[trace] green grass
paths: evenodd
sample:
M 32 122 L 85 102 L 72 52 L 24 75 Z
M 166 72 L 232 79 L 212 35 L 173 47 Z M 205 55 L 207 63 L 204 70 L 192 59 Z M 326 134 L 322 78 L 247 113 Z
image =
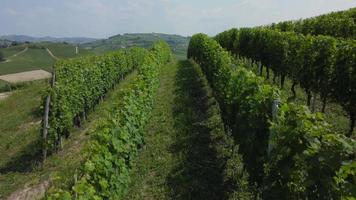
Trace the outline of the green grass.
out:
M 221 178 L 208 140 L 209 136 L 209 132 L 203 125 L 206 121 L 207 110 L 205 106 L 207 99 L 202 90 L 203 86 L 196 68 L 188 61 L 179 61 L 179 63 L 172 63 L 165 68 L 160 76 L 160 87 L 155 98 L 155 103 L 150 121 L 146 129 L 145 140 L 146 144 L 141 151 L 135 162 L 132 172 L 132 181 L 125 199 L 217 199 L 221 196 Z
M 27 180 L 17 174 L 26 174 L 28 169 L 34 163 L 36 163 L 36 148 L 38 144 L 39 128 L 38 122 L 40 119 L 39 114 L 41 94 L 45 84 L 42 82 L 35 82 L 26 86 L 22 89 L 16 91 L 4 100 L 0 101 L 0 142 L 0 152 L 5 152 L 0 154 L 0 198 L 12 188 L 16 188 L 26 180 Z M 34 162 L 29 161 L 33 159 Z
M 5 82 L 7 81 L 0 80 L 0 92 L 3 92 L 8 91 L 9 83 Z
M 48 71 L 51 71 L 52 65 L 53 65 L 55 60 L 51 57 L 49 55 L 45 49 L 35 49 L 29 48 L 27 51 L 15 57 L 10 57 L 11 61 L 11 62 L 4 63 L 4 62 L 0 63 L 0 75 L 15 73 L 34 70 L 41 69 Z
M 53 64 L 55 63 L 55 59 L 51 57 L 48 53 L 45 48 L 47 48 L 57 57 L 61 59 L 81 56 L 91 54 L 91 51 L 85 49 L 79 48 L 79 54 L 75 54 L 75 46 L 68 44 L 60 43 L 42 42 L 40 43 L 32 43 L 28 45 L 29 49 L 25 52 L 17 56 L 12 56 L 15 54 L 20 52 L 26 48 L 26 45 L 17 46 L 8 48 L 4 48 L 0 49 L 5 55 L 5 59 L 10 60 L 10 62 L 0 62 L 0 75 L 15 73 L 34 70 L 41 69 L 51 72 Z
M 76 49 L 74 45 L 63 43 L 62 43 L 42 42 L 40 43 L 36 43 L 36 45 L 38 45 L 43 46 L 49 49 L 56 57 L 61 58 L 68 58 L 81 56 L 90 54 L 92 52 L 90 51 L 85 49 L 79 48 L 79 52 L 77 55 L 75 51 Z
M 19 46 L 14 46 L 7 48 L 0 48 L 0 51 L 3 52 L 5 58 L 7 58 L 25 49 L 26 47 L 26 45 L 17 45 Z
M 23 149 L 22 147 L 27 146 L 31 143 L 37 138 L 39 132 L 36 125 L 39 120 L 41 93 L 43 91 L 45 83 L 41 81 L 39 82 L 35 82 L 26 86 L 22 89 L 14 92 L 6 99 L 0 101 L 0 110 L 2 111 L 0 114 L 0 142 L 0 152 L 6 152 L 6 154 L 0 154 L 0 169 L 4 168 L 5 164 L 8 163 L 18 155 Z
M 16 91 L 12 96 L 0 103 L 0 110 L 5 112 L 0 112 L 0 139 L 2 142 L 0 145 L 0 151 L 5 153 L 0 155 L 0 199 L 7 196 L 16 190 L 24 187 L 24 185 L 30 186 L 39 184 L 45 180 L 51 180 L 55 186 L 59 187 L 63 185 L 67 186 L 73 180 L 73 176 L 85 157 L 84 150 L 89 138 L 88 134 L 93 128 L 98 120 L 108 116 L 108 110 L 114 106 L 115 102 L 119 101 L 123 91 L 135 77 L 136 73 L 129 75 L 113 90 L 107 94 L 104 101 L 95 108 L 95 111 L 91 112 L 86 122 L 81 129 L 74 127 L 71 131 L 71 135 L 68 140 L 64 140 L 63 150 L 55 154 L 50 156 L 44 164 L 43 168 L 39 167 L 38 162 L 40 153 L 38 144 L 40 124 L 38 124 L 40 119 L 39 112 L 41 101 L 41 91 L 43 91 L 44 84 L 40 82 L 33 83 L 20 90 Z
M 5 81 L 1 80 L 0 81 L 0 93 L 5 92 L 13 91 L 17 89 L 21 88 L 27 85 L 32 84 L 31 82 L 27 82 L 15 83 L 9 83 Z

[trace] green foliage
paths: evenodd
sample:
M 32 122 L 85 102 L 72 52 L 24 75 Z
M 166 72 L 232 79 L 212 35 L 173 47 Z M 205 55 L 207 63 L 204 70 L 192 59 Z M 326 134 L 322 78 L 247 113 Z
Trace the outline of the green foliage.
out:
M 311 18 L 301 20 L 293 21 L 288 21 L 282 22 L 268 26 L 270 28 L 282 31 L 293 31 L 297 33 L 301 33 L 305 35 L 311 34 L 312 35 L 326 35 L 335 37 L 355 39 L 356 35 L 356 8 L 352 8 L 344 11 L 334 12 L 330 13 Z
M 216 39 L 223 47 L 239 56 L 244 56 L 260 62 L 269 69 L 269 67 L 273 70 L 274 74 L 281 77 L 281 87 L 283 87 L 285 76 L 290 77 L 294 83 L 298 84 L 304 89 L 308 96 L 308 106 L 310 103 L 311 92 L 319 93 L 325 105 L 327 98 L 335 101 L 341 105 L 349 115 L 350 119 L 350 133 L 352 133 L 352 129 L 355 123 L 356 115 L 354 110 L 355 106 L 349 105 L 355 105 L 356 91 L 353 84 L 356 83 L 355 68 L 355 40 L 338 40 L 334 38 L 326 36 L 306 36 L 299 34 L 284 32 L 263 28 L 245 28 L 239 30 L 233 29 L 224 32 L 215 37 Z
M 351 161 L 353 162 L 346 162 L 342 163 L 342 166 L 337 173 L 337 177 L 334 177 L 336 184 L 335 190 L 336 189 L 340 192 L 343 197 L 343 199 L 354 199 L 356 195 L 356 161 Z
M 264 84 L 262 79 L 240 66 L 234 67 L 230 57 L 215 41 L 202 34 L 198 34 L 192 37 L 189 47 L 188 55 L 199 63 L 207 77 L 222 110 L 224 122 L 231 130 L 236 143 L 240 145 L 239 151 L 243 156 L 244 163 L 250 176 L 249 180 L 251 185 L 257 183 L 258 189 L 262 191 L 262 197 L 268 199 L 338 199 L 350 196 L 349 187 L 353 188 L 355 169 L 350 166 L 347 171 L 344 162 L 354 162 L 356 147 L 354 140 L 330 131 L 329 126 L 324 120 L 321 114 L 311 114 L 309 110 L 302 106 L 287 103 L 277 88 Z M 238 40 L 241 47 L 252 42 L 241 39 L 251 30 L 244 30 L 239 33 L 240 38 L 231 42 L 235 45 Z M 287 43 L 277 42 L 268 47 L 283 47 Z M 270 55 L 285 56 L 284 50 Z M 276 105 L 277 110 L 271 108 L 276 101 L 282 101 L 280 105 Z M 251 53 L 253 49 L 243 48 L 244 52 Z M 265 62 L 279 63 L 272 58 Z M 320 56 L 325 50 L 320 49 Z M 250 33 L 257 37 L 258 33 Z M 260 37 L 254 41 L 262 41 Z M 281 62 L 291 62 L 286 59 Z M 219 36 L 218 40 L 225 37 Z
M 3 61 L 4 59 L 4 55 L 0 50 L 0 61 Z
M 335 100 L 340 104 L 349 115 L 351 119 L 349 136 L 351 136 L 354 125 L 355 127 L 356 113 L 356 52 L 356 40 L 351 40 L 349 41 L 345 41 L 339 44 L 338 49 L 336 56 L 336 61 L 335 65 L 337 66 L 333 72 L 333 76 L 332 85 L 333 91 L 332 95 Z
M 202 34 L 199 34 L 192 37 L 188 52 L 188 56 L 192 58 L 199 63 L 209 82 L 212 88 L 221 108 L 223 117 L 225 124 L 232 129 L 232 136 L 240 146 L 240 152 L 244 157 L 245 164 L 250 176 L 250 182 L 255 182 L 262 179 L 261 175 L 263 171 L 263 159 L 266 153 L 268 133 L 267 133 L 269 115 L 266 115 L 266 110 L 270 110 L 270 104 L 274 96 L 278 96 L 277 91 L 269 86 L 261 85 L 262 79 L 257 78 L 253 73 L 241 68 L 233 69 L 231 59 L 227 52 L 222 49 L 215 41 Z M 238 166 L 228 165 L 228 167 L 235 169 L 229 172 L 235 171 Z M 243 186 L 238 186 L 239 181 L 235 180 L 235 189 Z M 250 94 L 255 95 L 255 99 L 249 96 Z M 263 89 L 263 94 L 259 92 Z M 241 123 L 242 119 L 245 122 Z
M 55 76 L 55 83 L 49 90 L 49 94 L 51 94 L 51 102 L 49 120 L 50 127 L 48 144 L 52 147 L 57 147 L 62 136 L 70 134 L 67 132 L 73 125 L 74 118 L 77 118 L 82 115 L 87 113 L 95 106 L 108 90 L 112 88 L 121 78 L 142 64 L 137 62 L 142 62 L 141 56 L 146 53 L 144 49 L 139 49 L 133 48 L 133 49 L 114 52 L 101 56 L 89 56 L 75 59 L 63 60 L 58 61 L 54 66 Z
M 70 200 L 75 193 L 77 199 L 120 199 L 125 192 L 130 181 L 129 172 L 131 168 L 133 159 L 137 154 L 139 148 L 144 144 L 143 130 L 150 114 L 154 94 L 158 86 L 158 78 L 159 68 L 170 60 L 170 49 L 166 43 L 161 42 L 154 45 L 152 49 L 148 52 L 137 49 L 130 51 L 135 52 L 131 58 L 133 63 L 140 62 L 138 68 L 138 75 L 130 89 L 125 92 L 123 99 L 111 112 L 111 116 L 104 120 L 98 123 L 92 134 L 93 141 L 88 151 L 88 158 L 80 172 L 80 180 L 68 191 L 59 190 L 47 199 L 60 199 L 65 197 Z M 136 58 L 139 53 L 144 58 Z
M 209 88 L 207 80 L 205 78 L 202 78 L 204 89 L 207 94 L 209 98 L 209 107 L 207 111 L 208 114 L 206 126 L 210 131 L 210 135 L 211 145 L 215 151 L 216 157 L 221 168 L 222 168 L 223 178 L 223 189 L 224 187 L 223 195 L 225 196 L 220 199 L 255 199 L 255 194 L 253 194 L 253 188 L 249 186 L 248 179 L 248 174 L 244 167 L 241 154 L 239 154 L 239 147 L 240 146 L 236 145 L 230 132 L 225 129 L 221 113 L 218 102 L 215 99 L 212 94 L 211 88 Z M 203 77 L 203 74 L 199 75 Z M 199 73 L 202 73 L 200 70 Z
M 266 190 L 266 198 L 285 197 L 289 199 L 339 199 L 341 195 L 340 192 L 348 192 L 340 187 L 335 186 L 334 178 L 341 167 L 351 159 L 354 159 L 356 148 L 356 141 L 342 135 L 331 132 L 329 125 L 327 125 L 320 114 L 311 114 L 307 108 L 292 104 L 282 104 L 277 120 L 272 123 L 271 130 L 274 133 L 271 138 L 271 142 L 275 148 L 272 149 L 265 167 L 266 175 L 264 181 L 268 187 Z M 347 176 L 341 181 L 348 181 Z
M 27 82 L 20 83 L 22 82 L 18 83 L 9 83 L 5 81 L 1 80 L 0 81 L 0 93 L 3 92 L 8 92 L 10 91 L 19 89 L 27 85 L 32 84 Z

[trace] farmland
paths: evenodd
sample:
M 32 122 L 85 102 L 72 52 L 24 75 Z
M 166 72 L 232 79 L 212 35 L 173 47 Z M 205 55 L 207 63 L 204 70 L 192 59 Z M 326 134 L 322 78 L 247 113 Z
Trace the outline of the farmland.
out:
M 49 54 L 46 50 L 46 48 L 50 49 L 58 58 L 67 58 L 74 57 L 82 55 L 86 55 L 90 53 L 89 51 L 80 49 L 79 55 L 76 54 L 75 50 L 75 46 L 67 44 L 60 43 L 56 43 L 42 42 L 43 43 L 24 44 L 19 46 L 15 46 L 7 48 L 1 48 L 0 51 L 3 52 L 4 56 L 6 60 L 0 63 L 0 75 L 15 73 L 34 70 L 41 69 L 51 72 L 55 59 L 49 55 Z
M 0 99 L 0 152 L 7 152 L 0 155 L 0 199 L 119 199 L 221 199 L 225 200 L 242 199 L 328 199 L 353 200 L 356 195 L 356 69 L 355 60 L 356 44 L 354 39 L 356 8 L 293 21 L 285 21 L 251 27 L 236 28 L 232 27 L 213 36 L 200 32 L 191 37 L 153 33 L 122 34 L 78 45 L 78 51 L 74 44 L 45 42 L 25 43 L 1 49 L 6 60 L 0 63 L 0 77 L 8 82 L 0 80 L 0 92 L 6 91 L 7 97 Z M 51 73 L 43 80 L 22 82 L 30 73 L 39 72 L 31 70 L 44 70 Z M 20 82 L 10 82 L 21 76 Z

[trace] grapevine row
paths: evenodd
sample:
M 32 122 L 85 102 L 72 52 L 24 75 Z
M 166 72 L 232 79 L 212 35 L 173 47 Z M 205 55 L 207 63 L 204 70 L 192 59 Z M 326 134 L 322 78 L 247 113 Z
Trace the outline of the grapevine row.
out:
M 80 126 L 90 110 L 94 109 L 95 105 L 102 99 L 105 94 L 127 74 L 141 65 L 143 61 L 143 57 L 147 54 L 147 50 L 140 48 L 134 48 L 127 50 L 121 50 L 101 56 L 90 56 L 72 59 L 58 61 L 54 67 L 54 75 L 51 86 L 46 94 L 51 96 L 50 100 L 48 122 L 48 133 L 44 139 L 45 151 L 44 155 L 47 150 L 55 150 L 60 147 L 62 138 L 69 136 L 69 130 L 74 124 Z
M 249 181 L 252 186 L 256 184 L 262 199 L 339 199 L 355 196 L 354 174 L 356 166 L 355 156 L 356 148 L 356 141 L 343 135 L 331 131 L 330 126 L 324 120 L 322 114 L 312 114 L 306 107 L 287 102 L 277 87 L 265 84 L 262 78 L 242 67 L 233 65 L 232 58 L 216 41 L 203 34 L 198 34 L 193 36 L 189 44 L 188 57 L 192 58 L 200 65 L 210 84 L 221 109 L 225 125 L 230 128 L 235 142 L 240 146 L 239 150 L 243 157 L 245 167 L 249 174 Z
M 307 104 L 309 105 L 313 93 L 319 93 L 324 104 L 322 109 L 323 113 L 328 98 L 340 104 L 350 117 L 350 127 L 348 135 L 351 136 L 356 120 L 356 89 L 356 40 L 341 40 L 326 36 L 306 36 L 289 32 L 282 32 L 274 30 L 262 28 L 245 28 L 241 29 L 232 29 L 216 35 L 216 40 L 225 48 L 229 51 L 238 56 L 244 56 L 260 62 L 266 67 L 267 73 L 267 78 L 269 78 L 269 68 L 271 68 L 276 76 L 280 76 L 281 84 L 282 88 L 287 75 L 293 82 L 292 90 L 295 95 L 294 88 L 297 83 L 304 89 L 308 97 Z
M 220 166 L 218 170 L 221 174 L 222 184 L 222 188 L 220 188 L 221 195 L 218 199 L 253 199 L 256 197 L 255 192 L 255 187 L 249 185 L 248 180 L 249 174 L 245 169 L 241 154 L 239 152 L 239 145 L 234 140 L 230 132 L 225 127 L 223 122 L 222 115 L 218 102 L 214 97 L 213 92 L 208 82 L 201 69 L 197 64 L 192 62 L 197 70 L 201 83 L 203 87 L 201 88 L 205 95 L 206 102 L 202 103 L 208 105 L 206 110 L 207 116 L 207 120 L 204 126 L 208 131 L 210 138 L 210 142 L 209 146 L 211 146 L 215 153 L 214 159 L 216 159 Z
M 111 112 L 111 116 L 99 122 L 92 134 L 92 140 L 91 145 L 87 150 L 89 156 L 79 173 L 79 179 L 70 190 L 55 189 L 47 199 L 121 199 L 128 187 L 130 180 L 129 173 L 132 166 L 132 162 L 144 142 L 144 137 L 143 132 L 152 108 L 154 95 L 159 85 L 158 76 L 160 68 L 171 59 L 171 54 L 169 46 L 163 42 L 159 42 L 153 46 L 151 50 L 143 55 L 142 62 L 138 67 L 138 74 L 131 85 L 129 89 L 125 91 L 123 98 Z
M 345 38 L 356 39 L 356 8 L 352 8 L 348 10 L 330 13 L 311 18 L 301 20 L 291 21 L 286 21 L 272 24 L 267 27 L 277 30 L 283 31 L 287 31 L 299 33 L 306 35 L 310 34 L 311 35 L 325 35 L 335 37 Z

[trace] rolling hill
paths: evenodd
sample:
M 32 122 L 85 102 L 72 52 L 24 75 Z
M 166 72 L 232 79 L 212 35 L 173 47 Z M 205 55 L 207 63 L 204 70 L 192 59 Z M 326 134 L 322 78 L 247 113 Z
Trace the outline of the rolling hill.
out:
M 81 37 L 65 37 L 61 38 L 51 37 L 35 37 L 24 35 L 3 35 L 5 36 L 0 36 L 0 40 L 4 40 L 20 42 L 54 42 L 56 43 L 61 42 L 65 42 L 75 44 L 79 44 L 97 41 L 98 39 L 93 38 Z
M 135 46 L 143 47 L 148 49 L 153 43 L 157 41 L 162 40 L 166 41 L 171 47 L 173 52 L 177 57 L 181 58 L 185 58 L 190 38 L 182 36 L 176 35 L 156 33 L 133 33 L 131 34 L 116 35 L 106 39 L 98 40 L 94 42 L 82 44 L 81 47 L 93 50 L 93 52 L 97 54 L 101 54 L 108 51 L 112 51 L 117 49 L 130 47 Z
M 27 42 L 31 42 L 5 48 L 0 48 L 0 52 L 2 52 L 6 60 L 4 62 L 0 62 L 0 75 L 15 73 L 39 69 L 50 71 L 52 66 L 57 58 L 60 59 L 68 58 L 90 54 L 90 53 L 101 54 L 109 51 L 113 51 L 122 48 L 128 48 L 134 46 L 148 48 L 157 41 L 162 40 L 166 41 L 171 47 L 174 54 L 179 58 L 185 58 L 190 38 L 177 35 L 164 34 L 158 33 L 135 33 L 131 34 L 116 35 L 106 39 L 98 40 L 90 38 L 57 38 L 51 37 L 37 38 L 28 36 L 20 35 L 1 36 L 0 40 L 6 41 Z M 76 47 L 72 43 L 82 43 L 78 49 L 80 51 L 76 55 Z M 50 55 L 47 50 L 48 48 L 54 57 Z M 57 41 L 55 42 L 47 42 L 49 41 Z

